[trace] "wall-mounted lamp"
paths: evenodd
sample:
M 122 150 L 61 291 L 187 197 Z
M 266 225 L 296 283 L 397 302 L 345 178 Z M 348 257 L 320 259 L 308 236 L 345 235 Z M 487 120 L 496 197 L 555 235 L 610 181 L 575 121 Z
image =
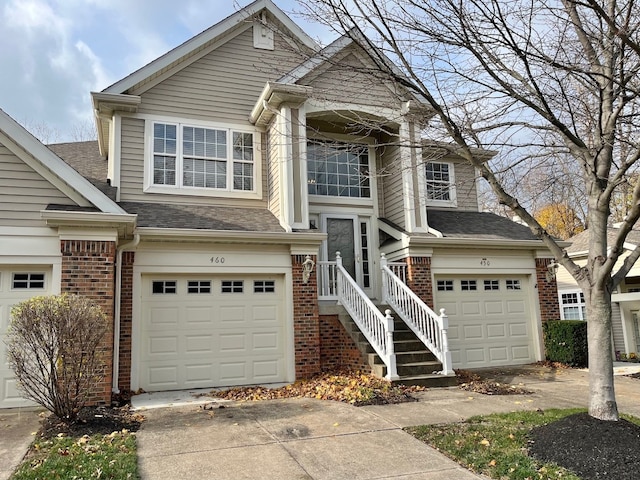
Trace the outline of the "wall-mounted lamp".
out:
M 311 258 L 309 255 L 307 255 L 302 265 L 302 280 L 304 284 L 307 284 L 310 278 L 312 272 L 315 265 L 315 263 Z
M 559 264 L 557 262 L 553 261 L 547 266 L 546 279 L 547 282 L 551 282 L 555 280 L 559 268 Z

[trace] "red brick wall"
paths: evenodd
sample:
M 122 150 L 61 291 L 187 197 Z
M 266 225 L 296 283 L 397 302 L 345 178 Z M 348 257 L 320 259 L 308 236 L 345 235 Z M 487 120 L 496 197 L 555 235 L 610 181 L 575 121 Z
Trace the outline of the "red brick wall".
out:
M 433 303 L 433 289 L 431 273 L 431 257 L 409 257 L 405 259 L 407 266 L 407 284 L 429 307 L 434 308 Z
M 113 345 L 114 293 L 115 265 L 115 257 L 116 249 L 115 242 L 107 241 L 61 240 L 62 268 L 61 291 L 85 296 L 101 307 L 109 322 L 109 328 L 99 349 L 104 364 L 104 380 L 91 393 L 89 404 L 103 403 L 110 404 L 111 396 Z
M 118 388 L 122 391 L 129 391 L 131 388 L 131 367 L 132 345 L 133 295 L 133 267 L 135 256 L 135 252 L 123 252 L 122 256 L 121 275 L 121 293 L 120 316 L 120 342 L 119 359 Z
M 554 278 L 547 282 L 547 267 L 555 260 L 547 258 L 539 258 L 535 260 L 536 264 L 536 275 L 541 318 L 542 322 L 553 320 L 560 320 L 560 315 L 559 304 L 556 279 Z
M 303 283 L 302 274 L 302 265 L 305 260 L 306 255 L 292 255 L 293 299 L 295 366 L 296 379 L 307 378 L 321 371 L 320 352 L 320 331 L 316 267 L 307 284 Z M 313 255 L 312 259 L 315 263 L 318 259 Z
M 370 367 L 347 332 L 339 321 L 338 315 L 320 315 L 320 353 L 321 367 L 323 371 L 335 370 L 341 368 L 346 368 L 369 371 Z

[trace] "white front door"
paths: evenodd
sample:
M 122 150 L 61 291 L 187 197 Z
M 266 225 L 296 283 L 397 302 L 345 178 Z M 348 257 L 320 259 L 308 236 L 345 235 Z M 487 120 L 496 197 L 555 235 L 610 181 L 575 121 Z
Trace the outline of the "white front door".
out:
M 330 261 L 335 261 L 337 251 L 340 253 L 344 267 L 366 293 L 370 295 L 372 290 L 371 261 L 371 255 L 368 222 L 355 215 L 323 215 L 321 218 L 323 231 L 327 233 L 327 239 L 324 243 L 323 250 L 324 258 Z

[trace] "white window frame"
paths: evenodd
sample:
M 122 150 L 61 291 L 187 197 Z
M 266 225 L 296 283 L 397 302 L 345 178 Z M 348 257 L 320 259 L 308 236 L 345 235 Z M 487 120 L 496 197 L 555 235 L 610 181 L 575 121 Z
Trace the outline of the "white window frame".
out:
M 260 143 L 262 134 L 257 130 L 241 125 L 194 121 L 188 119 L 169 117 L 145 118 L 144 179 L 143 192 L 148 193 L 156 193 L 180 195 L 260 199 L 262 194 L 262 163 Z M 227 167 L 225 188 L 183 186 L 183 127 L 190 127 L 221 130 L 227 131 L 227 156 L 226 161 Z M 175 125 L 177 130 L 176 149 L 176 185 L 170 185 L 154 184 L 154 124 L 162 124 Z M 233 159 L 233 133 L 248 133 L 253 135 L 253 190 L 237 190 L 233 189 L 234 179 L 234 163 L 238 161 Z
M 439 206 L 456 207 L 457 205 L 456 187 L 455 180 L 455 164 L 451 162 L 441 161 L 430 161 L 424 166 L 425 190 L 426 202 L 428 206 Z M 431 183 L 435 181 L 427 179 L 427 171 L 428 165 L 447 165 L 448 169 L 449 179 L 448 184 L 449 200 L 430 199 L 428 194 L 430 182 Z M 446 184 L 443 182 L 438 182 L 442 185 Z
M 562 290 L 558 292 L 558 299 L 559 303 L 561 320 L 577 320 L 586 321 L 586 303 L 584 299 L 582 291 L 578 289 L 578 290 L 573 289 L 571 290 Z M 579 318 L 571 318 L 569 319 L 565 318 L 565 314 L 564 307 L 577 307 L 578 309 Z M 578 302 L 576 303 L 563 303 L 563 295 L 568 295 L 571 294 L 576 294 Z

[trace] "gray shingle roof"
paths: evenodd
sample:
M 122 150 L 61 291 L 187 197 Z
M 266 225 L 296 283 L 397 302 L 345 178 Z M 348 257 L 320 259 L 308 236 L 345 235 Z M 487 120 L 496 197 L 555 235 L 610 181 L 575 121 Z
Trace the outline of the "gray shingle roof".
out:
M 586 230 L 566 240 L 571 243 L 571 246 L 567 248 L 567 252 L 570 254 L 578 252 L 584 252 L 589 250 L 589 235 L 588 230 Z M 633 230 L 629 232 L 626 241 L 629 243 L 636 245 L 640 244 L 640 230 Z M 619 229 L 610 226 L 607 230 L 607 239 L 608 245 L 612 245 L 615 241 L 615 239 L 619 231 Z
M 96 187 L 111 199 L 115 201 L 116 195 L 116 188 L 110 186 L 107 181 L 107 160 L 101 157 L 99 151 L 97 141 L 88 141 L 84 142 L 65 143 L 48 145 L 48 148 L 61 158 Z
M 255 232 L 285 232 L 277 219 L 268 209 L 254 208 L 244 208 L 200 205 L 178 205 L 154 203 L 123 202 L 119 205 L 129 213 L 138 215 L 137 225 L 140 227 L 190 229 L 225 230 Z
M 428 225 L 441 232 L 445 237 L 460 238 L 471 238 L 505 240 L 538 240 L 528 227 L 517 223 L 509 219 L 492 213 L 482 212 L 428 209 L 427 214 Z

